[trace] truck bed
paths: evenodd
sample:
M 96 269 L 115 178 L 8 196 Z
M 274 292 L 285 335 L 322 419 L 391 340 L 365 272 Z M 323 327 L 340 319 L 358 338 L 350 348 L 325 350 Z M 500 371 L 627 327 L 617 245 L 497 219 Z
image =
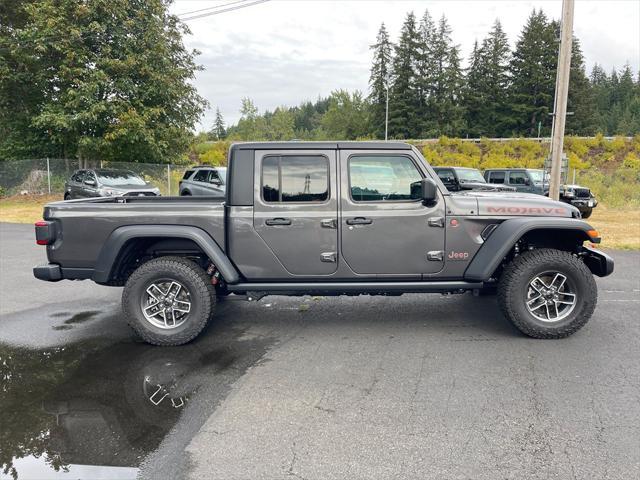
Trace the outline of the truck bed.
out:
M 56 202 L 45 205 L 43 219 L 55 222 L 57 231 L 62 233 L 54 243 L 47 246 L 47 255 L 50 263 L 61 263 L 70 268 L 90 269 L 94 267 L 100 253 L 110 235 L 119 227 L 130 225 L 179 225 L 192 226 L 205 230 L 224 250 L 224 210 L 225 198 L 221 196 L 186 196 L 182 197 L 129 197 L 95 198 Z

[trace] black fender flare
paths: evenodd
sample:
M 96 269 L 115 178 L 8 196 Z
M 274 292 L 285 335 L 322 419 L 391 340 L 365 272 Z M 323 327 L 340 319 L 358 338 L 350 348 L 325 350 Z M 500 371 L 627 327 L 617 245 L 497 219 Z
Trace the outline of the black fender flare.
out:
M 590 237 L 587 232 L 594 229 L 590 224 L 580 220 L 571 218 L 523 217 L 521 218 L 513 218 L 503 221 L 491 234 L 478 251 L 464 273 L 464 279 L 468 281 L 487 281 L 519 239 L 528 232 L 539 230 L 551 230 L 580 232 L 583 240 L 599 244 L 600 239 L 596 237 Z
M 196 243 L 217 267 L 226 283 L 233 284 L 240 280 L 240 275 L 230 260 L 211 236 L 205 231 L 197 227 L 176 225 L 132 225 L 117 228 L 109 236 L 103 246 L 97 260 L 92 278 L 96 283 L 105 283 L 109 280 L 113 266 L 121 250 L 129 240 L 148 237 L 179 238 L 192 240 Z

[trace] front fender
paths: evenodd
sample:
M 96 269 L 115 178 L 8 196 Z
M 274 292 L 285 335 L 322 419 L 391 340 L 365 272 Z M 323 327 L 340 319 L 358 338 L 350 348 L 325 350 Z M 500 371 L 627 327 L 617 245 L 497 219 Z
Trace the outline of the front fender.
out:
M 528 233 L 537 230 L 557 230 L 558 236 L 563 231 L 570 231 L 584 241 L 599 243 L 600 239 L 596 237 L 590 237 L 587 232 L 594 230 L 592 226 L 585 222 L 577 219 L 567 218 L 533 217 L 522 217 L 505 220 L 494 230 L 471 261 L 464 274 L 464 279 L 468 281 L 488 281 L 492 275 L 519 239 Z

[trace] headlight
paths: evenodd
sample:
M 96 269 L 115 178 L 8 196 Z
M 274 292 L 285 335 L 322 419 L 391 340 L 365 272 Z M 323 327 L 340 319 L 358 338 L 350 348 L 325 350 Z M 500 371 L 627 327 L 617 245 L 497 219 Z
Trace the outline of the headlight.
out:
M 151 191 L 156 195 L 160 195 L 160 191 L 159 188 L 155 188 Z
M 124 194 L 125 192 L 113 189 L 107 188 L 103 189 L 100 191 L 106 196 L 119 196 Z
M 570 190 L 566 190 L 564 193 L 564 195 L 565 197 L 570 198 L 574 197 L 574 191 Z

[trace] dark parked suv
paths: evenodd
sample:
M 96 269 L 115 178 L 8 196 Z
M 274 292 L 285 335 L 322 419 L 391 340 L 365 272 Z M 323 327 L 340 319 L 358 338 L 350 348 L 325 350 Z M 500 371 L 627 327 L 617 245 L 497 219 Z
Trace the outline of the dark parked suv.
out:
M 510 168 L 512 169 L 491 169 L 484 171 L 485 179 L 491 184 L 508 185 L 514 187 L 517 191 L 522 192 L 548 196 L 549 187 L 548 176 L 546 179 L 544 170 L 536 169 Z M 562 185 L 560 188 L 560 201 L 570 204 L 576 207 L 581 213 L 582 218 L 589 218 L 598 203 L 595 197 L 591 192 L 589 188 L 578 185 Z
M 440 166 L 433 169 L 449 191 L 471 190 L 516 191 L 516 188 L 505 185 L 488 184 L 479 169 L 463 167 Z
M 205 195 L 210 196 L 215 196 L 224 195 L 226 188 L 226 181 L 227 171 L 226 167 L 198 166 L 186 171 L 179 185 L 179 191 L 181 196 Z
M 126 170 L 104 169 L 77 170 L 65 184 L 64 200 L 94 197 L 127 196 L 157 196 L 161 193 L 158 188 L 147 182 L 138 175 L 133 172 Z

